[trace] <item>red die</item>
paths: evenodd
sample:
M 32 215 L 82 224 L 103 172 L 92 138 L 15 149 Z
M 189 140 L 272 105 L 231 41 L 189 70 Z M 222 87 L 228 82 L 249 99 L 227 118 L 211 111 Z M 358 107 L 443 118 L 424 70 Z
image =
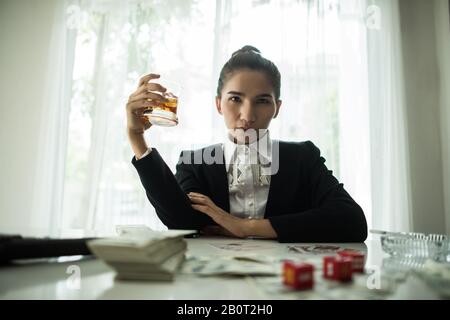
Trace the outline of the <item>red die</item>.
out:
M 323 258 L 323 278 L 337 280 L 344 282 L 352 280 L 352 259 L 350 258 L 338 256 L 327 256 Z
M 283 265 L 283 283 L 288 286 L 290 286 L 296 289 L 311 289 L 314 284 L 314 274 L 313 276 L 314 267 L 313 265 L 306 263 L 295 264 L 295 263 L 289 261 L 285 261 Z
M 354 272 L 358 272 L 363 273 L 364 271 L 365 255 L 362 253 L 357 251 L 349 250 L 342 250 L 337 252 L 338 255 L 342 257 L 347 257 L 352 259 L 352 271 Z

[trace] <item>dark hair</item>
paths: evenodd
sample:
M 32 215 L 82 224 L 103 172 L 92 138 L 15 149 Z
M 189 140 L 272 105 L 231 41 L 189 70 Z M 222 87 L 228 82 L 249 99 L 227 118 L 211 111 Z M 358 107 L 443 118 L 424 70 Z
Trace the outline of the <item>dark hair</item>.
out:
M 252 46 L 247 45 L 233 53 L 231 57 L 225 64 L 221 70 L 217 88 L 217 96 L 221 97 L 221 92 L 228 77 L 235 71 L 243 69 L 250 69 L 264 72 L 267 75 L 273 86 L 276 100 L 278 101 L 280 97 L 281 77 L 279 70 L 273 62 L 263 57 L 258 49 Z

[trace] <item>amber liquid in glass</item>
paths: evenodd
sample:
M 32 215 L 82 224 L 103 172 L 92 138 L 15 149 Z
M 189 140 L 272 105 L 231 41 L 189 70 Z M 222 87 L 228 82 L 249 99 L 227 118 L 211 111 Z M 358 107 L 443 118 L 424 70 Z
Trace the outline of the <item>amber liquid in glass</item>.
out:
M 145 115 L 149 115 L 152 113 L 153 109 L 156 109 L 168 111 L 173 113 L 176 114 L 177 112 L 178 99 L 175 97 L 167 97 L 165 98 L 170 101 L 166 102 L 154 102 L 155 106 L 150 107 L 146 110 L 144 112 Z
M 166 99 L 170 101 L 166 102 L 160 103 L 160 106 L 156 107 L 170 112 L 172 112 L 175 114 L 177 113 L 177 109 L 178 99 L 175 97 L 166 97 Z

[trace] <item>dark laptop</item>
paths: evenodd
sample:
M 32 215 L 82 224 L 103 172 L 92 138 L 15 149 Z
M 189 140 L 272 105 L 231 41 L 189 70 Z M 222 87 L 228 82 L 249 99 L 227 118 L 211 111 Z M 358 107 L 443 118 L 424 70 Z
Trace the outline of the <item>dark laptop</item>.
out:
M 92 254 L 87 246 L 87 241 L 92 240 L 97 238 L 60 239 L 50 238 L 24 237 L 20 235 L 14 235 L 0 234 L 0 264 L 6 264 L 13 260 L 26 259 L 51 258 L 66 256 L 91 255 Z

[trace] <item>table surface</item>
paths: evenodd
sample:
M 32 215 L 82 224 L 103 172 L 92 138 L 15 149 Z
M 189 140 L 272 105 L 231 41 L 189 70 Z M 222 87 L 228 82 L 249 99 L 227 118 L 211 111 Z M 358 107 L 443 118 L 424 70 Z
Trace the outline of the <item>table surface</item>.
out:
M 92 258 L 77 259 L 64 257 L 51 261 L 22 263 L 0 267 L 0 299 L 168 299 L 172 300 L 197 299 L 207 300 L 218 299 L 229 300 L 302 299 L 439 299 L 438 295 L 419 279 L 409 276 L 389 290 L 384 290 L 384 280 L 380 282 L 383 286 L 382 290 L 374 291 L 367 287 L 367 279 L 376 273 L 361 275 L 349 285 L 322 279 L 320 267 L 323 255 L 317 254 L 295 252 L 288 248 L 293 245 L 270 240 L 255 240 L 206 237 L 202 238 L 188 239 L 188 255 L 216 257 L 255 254 L 276 257 L 289 257 L 294 260 L 303 261 L 310 261 L 317 266 L 315 276 L 316 284 L 314 290 L 294 291 L 282 286 L 281 276 L 260 277 L 252 276 L 233 277 L 219 276 L 204 277 L 192 274 L 178 273 L 172 282 L 138 281 L 123 281 L 115 280 L 115 272 L 100 260 Z M 382 275 L 379 271 L 386 256 L 382 251 L 378 240 L 369 240 L 364 243 L 336 244 L 331 245 L 365 251 L 367 255 L 365 267 Z M 73 281 L 75 275 L 79 275 L 79 285 Z M 296 244 L 310 247 L 315 244 Z M 235 247 L 241 248 L 238 252 Z

